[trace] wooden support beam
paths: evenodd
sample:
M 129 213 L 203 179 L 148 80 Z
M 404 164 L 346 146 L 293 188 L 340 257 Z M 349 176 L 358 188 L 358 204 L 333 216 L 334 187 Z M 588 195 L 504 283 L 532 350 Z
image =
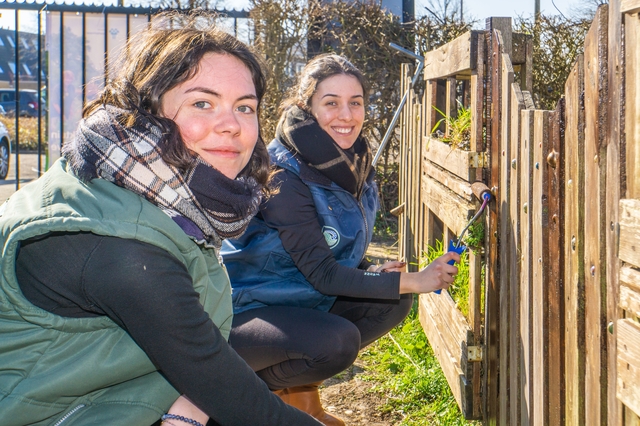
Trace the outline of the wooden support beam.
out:
M 451 42 L 434 50 L 425 53 L 424 60 L 424 78 L 427 80 L 443 78 L 463 73 L 468 74 L 475 68 L 477 55 L 476 47 L 477 45 L 476 41 L 481 32 L 477 31 L 471 31 L 460 36 Z
M 450 144 L 445 143 L 435 138 L 429 138 L 424 141 L 423 146 L 423 157 L 425 161 L 429 161 L 469 182 L 475 181 L 476 169 L 488 166 L 485 161 L 486 157 L 483 153 L 480 153 L 452 148 Z

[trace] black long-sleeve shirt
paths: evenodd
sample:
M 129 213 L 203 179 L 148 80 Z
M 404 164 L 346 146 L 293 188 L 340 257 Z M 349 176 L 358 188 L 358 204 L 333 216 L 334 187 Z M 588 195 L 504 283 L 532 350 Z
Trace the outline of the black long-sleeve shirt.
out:
M 198 293 L 193 289 L 192 280 L 185 266 L 169 253 L 155 246 L 137 241 L 96 235 L 89 233 L 65 233 L 50 235 L 40 239 L 23 242 L 17 258 L 16 273 L 23 295 L 35 305 L 52 313 L 66 317 L 84 317 L 107 316 L 128 332 L 175 388 L 222 425 L 286 425 L 315 425 L 320 424 L 307 415 L 285 404 L 269 390 L 242 359 L 232 350 L 199 302 Z
M 363 270 L 371 263 L 361 262 L 361 269 L 351 268 L 341 265 L 337 262 L 324 238 L 318 218 L 317 210 L 310 190 L 295 174 L 287 170 L 283 170 L 274 177 L 275 185 L 279 186 L 279 192 L 267 201 L 262 207 L 259 214 L 268 226 L 277 229 L 284 248 L 290 255 L 298 268 L 308 281 L 320 292 L 327 295 L 360 298 L 391 299 L 399 299 L 399 289 L 400 273 L 395 272 L 385 273 L 373 273 Z

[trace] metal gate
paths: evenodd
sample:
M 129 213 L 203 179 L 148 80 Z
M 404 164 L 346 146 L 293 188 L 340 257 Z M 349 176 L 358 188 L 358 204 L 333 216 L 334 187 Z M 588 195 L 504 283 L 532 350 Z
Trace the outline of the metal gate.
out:
M 4 20 L 13 16 L 14 29 L 13 34 L 7 36 L 8 46 L 0 40 L 0 55 L 6 56 L 5 63 L 9 65 L 4 68 L 0 57 L 0 86 L 9 87 L 15 91 L 16 111 L 20 111 L 20 93 L 25 89 L 36 89 L 38 93 L 37 120 L 37 175 L 41 174 L 59 157 L 61 146 L 71 138 L 82 115 L 82 110 L 85 103 L 95 98 L 113 72 L 114 60 L 118 51 L 132 35 L 146 27 L 153 15 L 163 9 L 155 8 L 34 3 L 23 3 L 0 1 L 0 11 Z M 248 20 L 248 11 L 216 10 L 220 17 L 218 21 L 225 29 L 249 44 L 252 38 Z M 21 114 L 15 113 L 15 130 L 10 136 L 14 142 L 12 162 L 15 173 L 15 190 L 20 188 Z

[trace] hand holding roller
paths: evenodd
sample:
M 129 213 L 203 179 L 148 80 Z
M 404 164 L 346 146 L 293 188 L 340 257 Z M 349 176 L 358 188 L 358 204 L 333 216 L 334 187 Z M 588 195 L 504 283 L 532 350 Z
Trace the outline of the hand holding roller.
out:
M 474 223 L 484 211 L 491 197 L 491 191 L 483 182 L 474 182 L 471 186 L 472 191 L 474 194 L 482 203 L 480 208 L 465 227 L 456 241 L 452 240 L 449 240 L 448 251 L 453 251 L 461 255 L 465 250 L 467 246 L 461 245 L 462 239 L 465 233 L 473 222 Z M 440 295 L 442 289 L 439 289 L 433 292 Z M 453 259 L 447 263 L 451 265 L 455 264 Z

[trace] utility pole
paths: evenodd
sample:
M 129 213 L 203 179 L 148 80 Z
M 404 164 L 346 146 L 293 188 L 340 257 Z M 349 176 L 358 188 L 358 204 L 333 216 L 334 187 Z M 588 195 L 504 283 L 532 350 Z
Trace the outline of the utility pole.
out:
M 539 19 L 540 13 L 540 0 L 535 0 L 534 12 L 534 16 L 536 21 Z
M 463 13 L 463 0 L 460 0 L 460 21 L 461 23 L 464 22 Z M 540 0 L 535 0 L 538 1 Z

